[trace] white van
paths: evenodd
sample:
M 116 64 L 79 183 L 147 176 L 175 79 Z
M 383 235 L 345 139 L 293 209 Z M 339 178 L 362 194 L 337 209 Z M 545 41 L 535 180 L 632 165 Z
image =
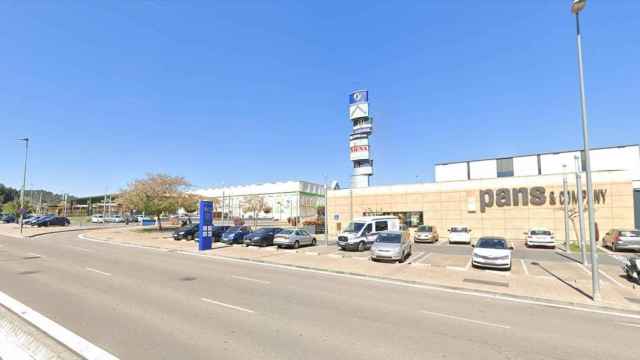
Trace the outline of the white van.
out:
M 339 234 L 337 244 L 341 249 L 346 250 L 354 249 L 359 251 L 363 251 L 371 246 L 376 240 L 378 232 L 385 231 L 401 231 L 399 218 L 395 216 L 365 216 L 353 219 L 343 231 Z

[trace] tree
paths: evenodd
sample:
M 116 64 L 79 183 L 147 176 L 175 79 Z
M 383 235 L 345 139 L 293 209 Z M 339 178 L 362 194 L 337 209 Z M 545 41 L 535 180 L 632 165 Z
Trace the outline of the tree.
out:
M 2 212 L 8 214 L 13 214 L 17 217 L 19 216 L 20 204 L 20 200 L 18 199 L 14 199 L 14 200 L 6 203 L 2 205 Z M 33 208 L 31 204 L 27 201 L 25 201 L 24 206 L 26 210 L 27 213 L 33 211 Z
M 125 207 L 139 211 L 155 216 L 158 224 L 158 228 L 161 232 L 162 226 L 160 216 L 164 213 L 175 212 L 179 208 L 189 208 L 194 203 L 194 196 L 185 192 L 190 183 L 182 177 L 174 177 L 164 174 L 148 174 L 146 178 L 136 180 L 129 184 L 121 193 L 119 200 Z
M 0 204 L 4 204 L 10 202 L 19 197 L 19 193 L 16 189 L 0 184 Z
M 253 195 L 244 200 L 243 205 L 243 211 L 253 214 L 254 228 L 257 224 L 257 216 L 267 208 L 271 211 L 271 207 L 267 204 L 262 196 Z

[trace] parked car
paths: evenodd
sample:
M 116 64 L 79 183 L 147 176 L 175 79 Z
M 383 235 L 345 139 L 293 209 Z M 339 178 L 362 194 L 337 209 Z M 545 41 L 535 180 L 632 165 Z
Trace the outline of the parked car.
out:
M 274 238 L 276 234 L 283 230 L 280 228 L 276 228 L 268 227 L 259 229 L 249 234 L 244 237 L 244 242 L 245 246 L 270 246 L 274 245 Z
M 94 214 L 91 218 L 91 223 L 105 223 L 104 218 L 102 214 Z
M 198 235 L 199 228 L 199 224 L 191 224 L 179 228 L 175 230 L 172 236 L 175 240 L 183 240 L 181 239 L 195 240 L 195 239 Z
M 481 267 L 510 270 L 512 265 L 512 253 L 513 247 L 507 245 L 507 242 L 505 238 L 501 237 L 488 236 L 479 238 L 475 245 L 473 245 L 472 264 L 475 267 Z
M 524 233 L 525 237 L 525 247 L 531 247 L 538 246 L 556 248 L 555 239 L 553 233 L 549 230 L 541 228 L 535 228 L 531 229 Z
M 65 226 L 70 225 L 70 220 L 65 217 L 54 216 L 50 217 L 47 217 L 36 222 L 35 225 L 39 227 L 46 226 Z
M 420 225 L 416 230 L 414 236 L 414 242 L 423 242 L 434 243 L 439 241 L 439 235 L 435 226 L 427 225 Z
M 104 222 L 111 223 L 122 223 L 124 222 L 124 218 L 120 215 L 112 215 L 104 218 Z
M 635 229 L 631 230 L 617 229 L 613 229 L 606 233 L 603 239 L 602 245 L 605 247 L 609 247 L 612 251 L 625 250 L 640 250 L 640 230 Z
M 227 244 L 243 244 L 244 236 L 252 232 L 249 226 L 233 226 L 223 233 L 221 241 Z
M 303 245 L 308 245 L 315 246 L 317 241 L 315 237 L 307 232 L 306 230 L 300 229 L 285 229 L 276 234 L 274 238 L 273 243 L 279 248 L 286 247 L 290 247 L 296 249 Z
M 16 216 L 13 214 L 5 214 L 0 217 L 0 222 L 7 223 L 15 223 L 16 221 Z
M 456 243 L 471 244 L 471 238 L 470 234 L 472 230 L 465 226 L 454 226 L 448 229 L 449 235 L 449 243 L 451 244 Z
M 385 231 L 379 233 L 374 243 L 371 248 L 371 261 L 385 260 L 396 261 L 402 263 L 412 254 L 412 244 L 408 231 Z
M 213 227 L 212 236 L 214 242 L 217 241 L 221 241 L 222 237 L 222 236 L 227 230 L 231 228 L 231 226 L 221 225 L 217 225 Z
M 47 221 L 56 216 L 52 215 L 44 215 L 40 216 L 29 224 L 32 226 L 39 226 L 37 225 L 41 222 Z
M 363 251 L 368 248 L 374 243 L 378 233 L 384 231 L 400 231 L 400 221 L 398 217 L 394 216 L 365 216 L 356 218 L 339 234 L 337 244 L 342 250 L 354 250 Z
M 34 222 L 39 220 L 43 217 L 45 217 L 41 215 L 37 215 L 39 216 L 33 216 L 23 221 L 23 224 L 26 225 L 30 225 Z

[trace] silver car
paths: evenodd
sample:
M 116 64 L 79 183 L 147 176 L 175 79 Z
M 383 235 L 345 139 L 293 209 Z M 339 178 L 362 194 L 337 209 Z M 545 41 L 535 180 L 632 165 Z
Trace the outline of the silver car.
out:
M 379 233 L 371 248 L 371 260 L 374 261 L 383 260 L 396 261 L 403 263 L 412 253 L 412 244 L 408 232 L 404 231 L 403 232 L 397 231 L 385 231 Z
M 303 245 L 307 245 L 316 246 L 316 239 L 310 234 L 305 230 L 299 229 L 285 229 L 275 235 L 273 243 L 279 248 L 286 247 L 290 247 L 296 249 Z

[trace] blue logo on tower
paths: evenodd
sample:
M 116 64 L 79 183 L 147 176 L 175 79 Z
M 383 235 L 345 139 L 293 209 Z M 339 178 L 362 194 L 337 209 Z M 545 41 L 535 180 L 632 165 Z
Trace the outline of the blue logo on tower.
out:
M 359 91 L 355 91 L 350 95 L 349 102 L 350 104 L 367 103 L 368 101 L 368 91 L 366 90 L 357 90 Z

